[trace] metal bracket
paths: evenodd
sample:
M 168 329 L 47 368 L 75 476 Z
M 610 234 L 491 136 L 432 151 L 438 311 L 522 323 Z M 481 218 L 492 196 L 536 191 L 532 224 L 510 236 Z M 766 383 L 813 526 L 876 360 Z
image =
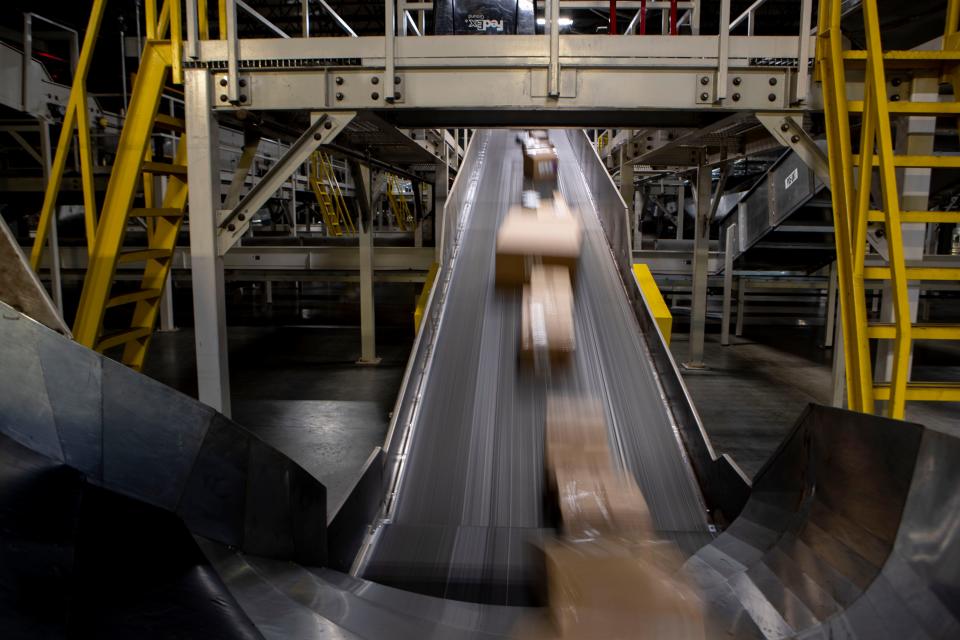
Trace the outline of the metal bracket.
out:
M 756 118 L 771 134 L 785 146 L 790 147 L 829 189 L 830 183 L 829 161 L 826 155 L 809 135 L 805 131 L 794 115 L 785 113 L 757 113 Z
M 273 195 L 310 156 L 319 146 L 331 143 L 355 116 L 357 112 L 340 112 L 336 113 L 314 114 L 315 120 L 291 146 L 287 151 L 233 209 L 221 212 L 218 222 L 218 253 L 221 257 L 236 244 L 249 227 L 252 218 L 267 202 Z

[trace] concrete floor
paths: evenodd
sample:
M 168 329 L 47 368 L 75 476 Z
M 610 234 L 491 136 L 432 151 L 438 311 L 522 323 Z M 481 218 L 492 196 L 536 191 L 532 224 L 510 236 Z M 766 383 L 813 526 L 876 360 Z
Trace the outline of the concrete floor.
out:
M 328 504 L 331 511 L 345 498 L 366 458 L 384 439 L 413 338 L 411 327 L 386 328 L 378 332 L 378 352 L 383 362 L 375 367 L 355 365 L 360 351 L 358 327 L 282 326 L 230 327 L 229 336 L 233 418 L 315 474 L 328 488 Z M 750 477 L 759 470 L 810 401 L 828 405 L 832 396 L 831 350 L 822 348 L 822 328 L 748 326 L 742 338 L 732 338 L 731 346 L 721 347 L 718 334 L 707 334 L 704 360 L 708 369 L 684 374 L 696 407 L 717 450 L 730 454 Z M 184 329 L 155 336 L 145 373 L 190 395 L 197 392 L 192 330 Z M 908 410 L 908 419 L 945 431 L 960 432 L 960 404 L 913 404 Z M 932 364 L 956 369 L 960 354 L 921 348 L 915 372 L 928 373 Z M 685 360 L 689 347 L 686 334 L 674 334 L 672 349 L 678 362 Z M 948 373 L 960 380 L 959 370 Z
M 314 474 L 328 489 L 328 509 L 332 514 L 348 493 L 371 451 L 383 443 L 413 337 L 410 332 L 399 328 L 378 332 L 378 354 L 383 358 L 380 366 L 356 366 L 360 351 L 359 329 L 299 326 L 229 328 L 232 418 Z M 195 360 L 192 329 L 155 335 L 144 373 L 189 394 L 196 394 Z

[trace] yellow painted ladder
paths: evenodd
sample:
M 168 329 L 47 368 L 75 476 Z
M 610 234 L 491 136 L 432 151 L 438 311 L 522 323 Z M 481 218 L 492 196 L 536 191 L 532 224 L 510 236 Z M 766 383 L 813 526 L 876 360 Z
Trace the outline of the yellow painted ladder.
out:
M 407 222 L 413 220 L 408 203 L 401 187 L 401 182 L 399 178 L 392 174 L 387 174 L 387 193 L 389 205 L 393 213 L 397 223 L 398 228 L 402 231 L 407 231 Z
M 329 156 L 320 149 L 311 154 L 310 185 L 318 201 L 327 231 L 329 235 L 339 236 L 343 235 L 344 230 L 352 234 L 357 232 L 346 204 Z
M 84 184 L 84 196 L 87 212 L 89 262 L 73 330 L 74 338 L 82 344 L 102 352 L 123 346 L 121 362 L 138 370 L 142 367 L 158 314 L 160 298 L 170 271 L 177 236 L 183 221 L 187 202 L 186 138 L 181 135 L 173 161 L 154 160 L 150 147 L 154 134 L 160 131 L 183 133 L 186 124 L 180 119 L 158 113 L 161 98 L 172 71 L 175 82 L 182 82 L 179 52 L 182 48 L 180 4 L 178 0 L 165 0 L 158 14 L 154 0 L 146 2 L 147 37 L 99 218 L 94 220 L 95 203 L 92 184 Z M 45 244 L 45 231 L 54 210 L 62 168 L 55 161 L 53 179 L 48 183 L 40 225 L 32 254 L 33 264 L 37 266 Z M 89 60 L 96 38 L 96 32 L 105 2 L 99 0 L 95 3 L 81 58 Z M 115 285 L 118 265 L 143 265 L 136 288 Z M 147 230 L 145 246 L 124 247 L 127 228 L 134 219 L 139 219 Z M 154 176 L 165 176 L 169 179 L 162 203 L 154 202 Z M 57 158 L 69 148 L 69 136 L 61 135 Z M 109 311 L 112 332 L 105 333 L 103 322 Z M 142 184 L 143 206 L 134 206 Z M 71 105 L 79 86 L 75 84 L 71 98 Z M 169 29 L 171 40 L 161 39 Z
M 866 50 L 845 50 L 840 28 L 841 0 L 821 0 L 817 41 L 817 76 L 822 83 L 830 165 L 849 408 L 866 413 L 876 412 L 876 401 L 886 400 L 889 416 L 903 419 L 906 401 L 960 401 L 960 383 L 910 381 L 911 351 L 914 340 L 960 340 L 960 325 L 911 323 L 908 282 L 960 280 L 960 268 L 930 268 L 909 264 L 905 258 L 902 223 L 960 223 L 960 212 L 901 210 L 897 168 L 960 169 L 960 156 L 895 154 L 891 118 L 902 115 L 953 116 L 960 114 L 960 33 L 960 0 L 949 0 L 943 49 L 935 51 L 883 51 L 876 0 L 862 0 L 866 42 Z M 896 68 L 898 77 L 935 72 L 954 84 L 954 102 L 918 102 L 888 98 L 887 69 Z M 894 323 L 870 323 L 866 305 L 866 281 L 889 280 L 893 294 Z M 880 223 L 887 241 L 889 257 L 884 266 L 865 266 L 868 223 Z M 893 340 L 893 363 L 889 380 L 876 380 L 870 352 L 870 340 Z M 864 77 L 863 101 L 847 99 L 847 75 Z M 876 178 L 881 196 L 879 208 L 871 207 L 871 185 Z M 859 136 L 851 135 L 851 128 L 859 123 Z

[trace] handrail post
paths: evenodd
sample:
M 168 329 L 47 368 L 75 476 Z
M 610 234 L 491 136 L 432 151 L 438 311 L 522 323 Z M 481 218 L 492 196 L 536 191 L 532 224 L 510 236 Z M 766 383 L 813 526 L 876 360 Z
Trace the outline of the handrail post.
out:
M 808 72 L 810 60 L 810 36 L 812 12 L 812 0 L 802 0 L 799 33 L 798 58 L 798 64 L 794 102 L 799 104 L 806 101 L 809 87 L 809 79 Z
M 559 44 L 559 0 L 548 0 L 549 18 L 549 48 L 548 89 L 548 96 L 556 98 L 560 96 Z
M 235 104 L 239 102 L 239 89 L 238 66 L 239 50 L 236 5 L 236 0 L 226 0 L 225 12 L 226 26 L 227 52 L 227 89 L 226 93 L 228 102 Z
M 716 87 L 715 101 L 720 102 L 726 99 L 729 56 L 730 9 L 731 0 L 721 0 L 719 33 L 718 38 L 718 65 Z
M 396 24 L 396 13 L 395 0 L 386 0 L 385 5 L 385 66 L 383 96 L 387 102 L 393 102 L 393 91 L 395 72 L 395 46 Z

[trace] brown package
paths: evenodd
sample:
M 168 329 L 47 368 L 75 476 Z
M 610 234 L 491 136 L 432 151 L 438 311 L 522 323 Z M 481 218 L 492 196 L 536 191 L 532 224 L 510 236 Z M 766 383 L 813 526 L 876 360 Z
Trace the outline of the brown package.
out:
M 539 214 L 527 213 L 519 206 L 513 206 L 503 221 L 497 235 L 496 249 L 495 282 L 497 286 L 519 286 L 528 281 L 532 267 L 537 262 L 567 267 L 570 271 L 570 278 L 574 277 L 576 264 L 580 254 L 581 234 L 579 222 L 573 216 L 551 219 Z
M 551 145 L 545 146 L 528 146 L 524 148 L 523 157 L 523 167 L 524 177 L 537 183 L 545 181 L 556 183 L 556 178 L 558 162 L 558 157 L 555 148 Z
M 548 396 L 546 408 L 544 465 L 552 486 L 556 487 L 554 478 L 558 468 L 572 469 L 585 468 L 598 470 L 610 468 L 612 461 L 608 438 L 608 431 L 603 406 L 596 399 L 555 394 Z
M 569 359 L 575 347 L 573 312 L 573 296 L 568 269 L 561 266 L 537 264 L 531 270 L 530 284 L 523 288 L 521 316 L 521 335 L 520 348 L 521 356 L 532 360 L 537 349 L 544 349 L 552 362 L 562 362 Z
M 558 467 L 554 473 L 564 535 L 573 540 L 585 540 L 603 536 L 624 541 L 648 539 L 655 535 L 650 515 L 643 495 L 632 478 L 621 472 L 609 468 L 600 470 L 583 467 L 577 468 Z
M 699 640 L 706 637 L 702 602 L 684 581 L 638 552 L 643 550 L 605 540 L 585 542 L 556 542 L 547 544 L 545 551 L 549 608 L 553 629 L 545 632 L 521 634 L 527 637 L 552 637 L 572 640 L 602 638 L 606 640 L 668 638 L 672 640 Z

